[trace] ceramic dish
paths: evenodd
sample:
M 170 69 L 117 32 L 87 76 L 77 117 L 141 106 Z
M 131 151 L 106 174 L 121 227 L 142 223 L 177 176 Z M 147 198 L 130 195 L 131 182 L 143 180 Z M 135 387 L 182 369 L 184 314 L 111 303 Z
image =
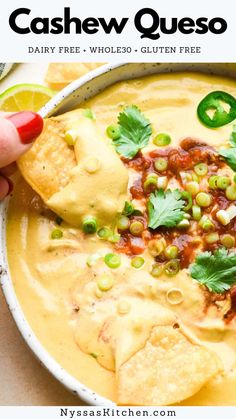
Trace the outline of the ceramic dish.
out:
M 118 81 L 134 78 L 157 73 L 169 72 L 188 71 L 202 72 L 222 75 L 225 76 L 236 77 L 236 69 L 234 65 L 230 64 L 159 64 L 155 63 L 143 64 L 131 63 L 133 64 L 122 64 L 106 65 L 92 72 L 78 80 L 72 83 L 56 95 L 40 112 L 43 117 L 58 115 L 72 109 L 76 108 L 81 103 L 97 94 L 107 87 Z M 1 283 L 9 308 L 22 335 L 29 346 L 40 361 L 57 379 L 71 391 L 76 394 L 81 398 L 89 405 L 105 405 L 112 404 L 112 402 L 100 396 L 92 391 L 66 372 L 49 354 L 44 348 L 34 334 L 25 317 L 16 296 L 12 282 L 8 266 L 6 247 L 6 226 L 9 198 L 0 205 L 1 216 L 0 221 L 1 247 L 0 254 L 1 276 Z

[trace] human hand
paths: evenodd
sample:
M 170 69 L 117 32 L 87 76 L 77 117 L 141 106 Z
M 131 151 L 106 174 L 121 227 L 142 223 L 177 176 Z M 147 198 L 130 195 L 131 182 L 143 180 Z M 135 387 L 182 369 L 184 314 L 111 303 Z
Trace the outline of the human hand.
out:
M 43 120 L 41 116 L 36 113 L 27 111 L 16 113 L 0 113 L 0 200 L 7 196 L 12 191 L 13 187 L 12 181 L 8 178 L 13 174 L 16 169 L 16 165 L 15 161 L 25 152 L 30 148 L 33 142 L 40 134 L 43 128 Z

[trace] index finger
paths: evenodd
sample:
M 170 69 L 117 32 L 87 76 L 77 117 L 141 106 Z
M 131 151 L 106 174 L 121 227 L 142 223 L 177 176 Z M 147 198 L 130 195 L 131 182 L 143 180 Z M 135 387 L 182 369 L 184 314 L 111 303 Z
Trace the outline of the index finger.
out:
M 27 111 L 11 114 L 0 114 L 0 168 L 4 167 L 18 159 L 20 155 L 27 151 L 30 147 L 32 143 L 42 131 L 43 127 L 43 120 L 40 115 L 36 113 Z

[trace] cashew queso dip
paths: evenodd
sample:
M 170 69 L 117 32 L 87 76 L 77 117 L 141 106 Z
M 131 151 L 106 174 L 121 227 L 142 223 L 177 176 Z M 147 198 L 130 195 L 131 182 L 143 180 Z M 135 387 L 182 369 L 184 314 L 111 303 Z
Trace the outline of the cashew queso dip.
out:
M 101 395 L 122 405 L 162 405 L 169 404 L 196 405 L 235 405 L 236 379 L 236 255 L 235 250 L 236 216 L 236 186 L 234 175 L 236 168 L 236 131 L 234 127 L 236 84 L 233 80 L 192 73 L 177 73 L 152 76 L 118 83 L 102 92 L 75 111 L 45 121 L 44 131 L 32 148 L 19 162 L 20 172 L 9 207 L 7 233 L 8 259 L 16 293 L 27 319 L 39 340 L 60 365 L 81 382 Z

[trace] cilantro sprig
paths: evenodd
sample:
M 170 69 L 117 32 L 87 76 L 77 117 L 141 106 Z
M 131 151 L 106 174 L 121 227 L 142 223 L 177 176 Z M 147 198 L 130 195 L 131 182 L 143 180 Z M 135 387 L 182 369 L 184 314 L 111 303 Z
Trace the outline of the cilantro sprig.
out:
M 236 283 L 236 253 L 229 251 L 224 248 L 219 248 L 213 253 L 208 251 L 201 253 L 197 256 L 194 264 L 190 265 L 190 269 L 189 267 L 191 277 L 207 287 L 211 292 L 219 293 L 223 293 L 229 289 L 232 285 Z
M 118 118 L 118 122 L 120 129 L 120 135 L 118 139 L 113 139 L 113 143 L 115 147 L 117 152 L 123 156 L 129 159 L 133 158 L 141 149 L 148 145 L 149 140 L 152 133 L 152 130 L 150 122 L 142 113 L 137 106 L 133 105 L 125 107 L 123 111 L 119 114 Z
M 154 230 L 160 226 L 171 227 L 175 227 L 184 217 L 185 212 L 184 211 L 185 202 L 182 198 L 181 192 L 177 189 L 173 191 L 169 190 L 165 192 L 161 189 L 151 194 L 148 203 L 148 211 L 149 221 L 148 226 Z
M 223 149 L 219 150 L 219 154 L 225 159 L 227 164 L 236 172 L 236 125 L 233 125 L 233 130 L 230 136 L 229 142 L 231 146 L 231 148 Z
M 236 172 L 236 147 L 233 148 L 225 149 L 220 150 L 219 153 L 226 161 L 229 167 L 230 166 L 232 170 Z

